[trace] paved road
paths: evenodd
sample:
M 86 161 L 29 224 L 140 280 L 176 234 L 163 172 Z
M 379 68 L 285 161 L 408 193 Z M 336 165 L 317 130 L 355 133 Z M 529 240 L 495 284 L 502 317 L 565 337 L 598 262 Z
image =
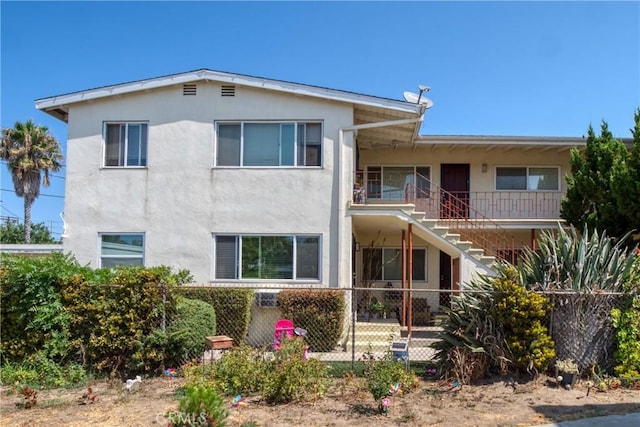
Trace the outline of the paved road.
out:
M 556 423 L 540 425 L 536 427 L 597 427 L 601 426 L 612 427 L 636 427 L 640 426 L 640 412 L 638 413 L 634 413 L 623 415 L 604 416 L 584 419 L 573 421 L 567 421 Z

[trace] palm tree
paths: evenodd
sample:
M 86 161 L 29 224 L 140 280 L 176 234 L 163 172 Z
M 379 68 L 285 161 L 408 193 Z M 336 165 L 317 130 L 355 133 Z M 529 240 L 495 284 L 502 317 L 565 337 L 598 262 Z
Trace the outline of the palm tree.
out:
M 7 166 L 12 175 L 13 184 L 17 195 L 24 198 L 24 243 L 30 243 L 31 231 L 31 206 L 40 193 L 41 184 L 46 187 L 50 185 L 49 173 L 59 171 L 62 166 L 61 162 L 63 158 L 58 141 L 49 132 L 47 127 L 34 124 L 33 120 L 29 120 L 24 123 L 17 121 L 13 128 L 3 128 L 0 149 L 0 158 L 6 161 Z

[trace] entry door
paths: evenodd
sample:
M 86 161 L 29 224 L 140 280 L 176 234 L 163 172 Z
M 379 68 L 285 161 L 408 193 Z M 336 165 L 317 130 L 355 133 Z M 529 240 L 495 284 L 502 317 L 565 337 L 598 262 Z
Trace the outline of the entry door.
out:
M 451 269 L 452 271 L 451 257 L 447 254 L 441 251 L 440 252 L 440 281 L 439 286 L 440 290 L 444 290 L 448 291 L 452 289 L 452 280 Z M 440 306 L 450 307 L 451 301 L 451 292 L 440 292 L 440 296 L 439 301 Z
M 470 179 L 470 168 L 469 164 L 441 164 L 441 188 L 446 191 L 441 194 L 441 218 L 469 218 L 469 201 Z

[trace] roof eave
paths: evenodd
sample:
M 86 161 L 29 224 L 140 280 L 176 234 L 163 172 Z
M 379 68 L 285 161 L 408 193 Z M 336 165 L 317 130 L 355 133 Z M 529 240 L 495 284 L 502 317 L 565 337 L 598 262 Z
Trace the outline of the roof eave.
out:
M 320 98 L 330 100 L 390 109 L 419 115 L 421 106 L 403 101 L 389 99 L 320 87 L 243 75 L 221 72 L 204 69 L 189 72 L 92 89 L 39 99 L 35 101 L 36 108 L 61 119 L 60 114 L 56 115 L 52 112 L 57 109 L 68 112 L 68 106 L 75 103 L 88 101 L 140 91 L 205 80 L 271 90 L 298 95 Z

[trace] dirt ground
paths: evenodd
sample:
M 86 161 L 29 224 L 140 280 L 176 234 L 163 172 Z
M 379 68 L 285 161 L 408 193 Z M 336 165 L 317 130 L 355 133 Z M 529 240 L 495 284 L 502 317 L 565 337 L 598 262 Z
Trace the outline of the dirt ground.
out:
M 499 378 L 477 386 L 466 386 L 451 390 L 450 383 L 434 381 L 421 381 L 418 388 L 410 393 L 391 396 L 388 416 L 375 413 L 376 404 L 368 391 L 357 383 L 361 379 L 341 379 L 335 381 L 324 398 L 315 402 L 268 406 L 257 397 L 247 397 L 244 405 L 233 409 L 230 399 L 228 426 L 387 426 L 396 425 L 419 426 L 454 425 L 465 426 L 530 426 L 553 422 L 611 414 L 640 412 L 640 391 L 620 388 L 603 392 L 587 390 L 585 383 L 579 383 L 571 390 L 559 389 L 551 379 L 545 378 L 532 382 L 511 386 Z M 92 404 L 80 405 L 78 399 L 87 389 L 61 389 L 38 392 L 36 407 L 29 409 L 21 407 L 23 398 L 3 386 L 0 395 L 0 426 L 167 426 L 164 414 L 177 408 L 174 392 L 182 385 L 182 379 L 145 379 L 137 391 L 130 393 L 123 389 L 121 383 L 98 382 L 91 388 L 98 400 Z

